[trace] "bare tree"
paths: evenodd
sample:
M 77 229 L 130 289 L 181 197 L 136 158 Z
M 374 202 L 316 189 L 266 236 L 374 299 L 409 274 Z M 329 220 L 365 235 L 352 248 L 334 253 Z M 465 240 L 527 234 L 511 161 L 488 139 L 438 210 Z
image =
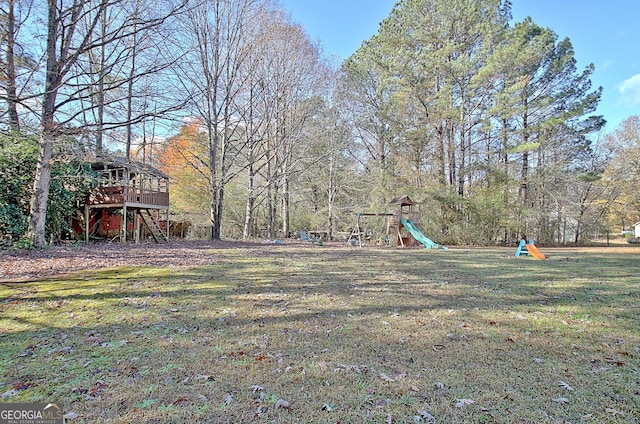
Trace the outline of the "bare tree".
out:
M 6 9 L 1 11 L 4 18 L 4 27 L 2 32 L 5 49 L 4 62 L 0 59 L 4 75 L 0 79 L 6 82 L 5 88 L 7 104 L 7 109 L 9 117 L 9 126 L 12 131 L 20 132 L 20 124 L 17 109 L 16 75 L 15 54 L 16 21 L 15 12 L 15 0 L 7 0 Z
M 45 242 L 45 231 L 46 211 L 50 185 L 53 146 L 56 135 L 56 125 L 54 117 L 57 108 L 56 99 L 64 78 L 81 53 L 91 44 L 91 34 L 97 23 L 97 18 L 107 5 L 107 1 L 103 1 L 96 6 L 90 6 L 85 11 L 85 5 L 77 1 L 66 7 L 60 7 L 55 0 L 48 0 L 48 6 L 45 90 L 43 96 L 39 155 L 37 165 L 33 187 L 33 192 L 30 204 L 30 216 L 28 233 L 33 239 L 34 247 L 42 247 Z M 95 14 L 96 18 L 91 20 L 89 31 L 81 37 L 77 49 L 71 49 L 72 44 L 76 37 L 76 30 L 79 19 L 91 13 Z
M 221 238 L 221 227 L 225 190 L 228 183 L 237 174 L 232 169 L 246 140 L 243 119 L 247 108 L 239 109 L 238 97 L 246 88 L 246 73 L 241 72 L 251 53 L 250 37 L 252 29 L 258 22 L 258 18 L 268 6 L 268 2 L 261 0 L 213 0 L 203 2 L 189 11 L 188 19 L 185 23 L 185 32 L 192 34 L 190 50 L 194 53 L 183 62 L 182 80 L 193 111 L 201 119 L 207 135 L 208 157 L 203 159 L 209 167 L 211 239 Z
M 320 50 L 301 27 L 292 23 L 283 16 L 275 16 L 270 19 L 269 32 L 270 36 L 263 48 L 270 58 L 268 71 L 271 75 L 267 89 L 272 100 L 273 114 L 272 134 L 266 139 L 269 144 L 268 162 L 265 171 L 265 180 L 269 182 L 266 201 L 269 237 L 275 237 L 278 205 L 282 204 L 282 232 L 286 238 L 290 232 L 290 202 L 292 177 L 303 169 L 301 160 L 310 146 L 304 141 L 305 129 L 311 117 L 321 104 L 320 100 L 327 95 L 328 82 L 330 78 L 329 68 L 321 57 Z
M 166 8 L 158 15 L 151 14 L 141 23 L 128 18 L 124 19 L 121 26 L 111 27 L 104 31 L 98 29 L 106 11 L 113 7 L 122 7 L 126 0 L 75 0 L 61 1 L 49 0 L 47 4 L 47 39 L 45 53 L 44 90 L 37 98 L 41 100 L 40 127 L 40 146 L 32 193 L 28 235 L 32 238 L 35 247 L 42 247 L 45 242 L 45 232 L 46 210 L 49 192 L 52 156 L 55 141 L 65 134 L 76 134 L 86 130 L 89 126 L 115 129 L 132 122 L 141 122 L 146 116 L 145 112 L 126 118 L 119 116 L 109 122 L 99 121 L 100 125 L 83 121 L 85 128 L 76 127 L 87 114 L 87 104 L 93 111 L 98 105 L 89 101 L 94 95 L 95 70 L 85 64 L 91 54 L 106 46 L 114 46 L 131 37 L 133 33 L 158 27 L 184 7 L 185 3 Z M 106 92 L 116 93 L 129 82 L 127 77 L 117 78 L 104 88 L 106 99 Z M 122 57 L 114 53 L 109 64 L 102 64 L 107 71 L 115 71 Z M 134 77 L 140 77 L 138 72 Z

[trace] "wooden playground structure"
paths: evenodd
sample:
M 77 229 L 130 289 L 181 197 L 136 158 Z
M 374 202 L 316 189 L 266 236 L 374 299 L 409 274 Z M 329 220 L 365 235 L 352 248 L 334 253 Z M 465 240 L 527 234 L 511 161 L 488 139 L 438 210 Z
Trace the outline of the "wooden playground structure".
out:
M 92 238 L 119 238 L 121 242 L 126 242 L 128 233 L 137 244 L 143 238 L 152 238 L 156 243 L 168 241 L 169 217 L 169 177 L 159 170 L 148 165 L 115 157 L 99 157 L 92 164 L 92 169 L 100 175 L 98 183 L 99 187 L 91 191 L 85 202 L 83 233 L 87 242 Z
M 356 223 L 346 243 L 353 245 L 364 246 L 364 240 L 380 245 L 395 245 L 401 247 L 407 247 L 416 246 L 420 243 L 424 244 L 428 249 L 439 246 L 427 238 L 419 231 L 421 215 L 417 208 L 418 204 L 405 195 L 392 200 L 389 204 L 393 210 L 391 212 L 373 213 L 358 213 Z M 362 218 L 369 217 L 382 217 L 386 223 L 375 238 L 371 229 L 365 227 L 361 224 Z

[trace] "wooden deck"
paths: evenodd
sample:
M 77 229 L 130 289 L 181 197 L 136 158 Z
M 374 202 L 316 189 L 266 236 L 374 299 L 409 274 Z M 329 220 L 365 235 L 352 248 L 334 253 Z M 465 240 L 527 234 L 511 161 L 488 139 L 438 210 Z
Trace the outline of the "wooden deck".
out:
M 124 186 L 113 186 L 109 187 L 101 187 L 94 190 L 87 198 L 87 205 L 91 208 L 108 208 L 125 206 L 130 207 L 165 209 L 169 207 L 169 193 L 167 192 L 144 190 L 136 188 L 130 188 L 126 191 Z

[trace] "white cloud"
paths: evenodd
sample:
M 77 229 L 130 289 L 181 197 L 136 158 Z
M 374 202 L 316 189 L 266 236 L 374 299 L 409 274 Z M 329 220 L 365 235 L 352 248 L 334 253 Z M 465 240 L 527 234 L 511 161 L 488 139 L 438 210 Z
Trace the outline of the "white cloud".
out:
M 640 105 L 640 74 L 637 74 L 625 80 L 618 86 L 618 90 L 620 94 L 620 99 L 621 103 L 627 106 L 636 106 Z

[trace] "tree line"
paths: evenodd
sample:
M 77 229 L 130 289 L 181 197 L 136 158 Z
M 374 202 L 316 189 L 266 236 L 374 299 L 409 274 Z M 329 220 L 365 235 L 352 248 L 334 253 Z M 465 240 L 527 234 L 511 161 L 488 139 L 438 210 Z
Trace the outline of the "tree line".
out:
M 207 227 L 209 238 L 289 237 L 298 229 L 323 229 L 334 235 L 351 227 L 358 211 L 387 211 L 390 199 L 405 194 L 421 203 L 423 231 L 442 243 L 509 243 L 526 234 L 544 243 L 582 243 L 597 234 L 628 226 L 639 217 L 640 207 L 631 190 L 640 170 L 626 159 L 638 154 L 638 120 L 632 116 L 612 134 L 603 134 L 604 118 L 594 115 L 602 90 L 591 86 L 592 64 L 579 71 L 570 41 L 528 19 L 511 24 L 510 2 L 489 0 L 400 0 L 372 37 L 342 63 L 337 63 L 275 2 L 266 0 L 123 0 L 1 0 L 0 149 L 0 232 L 7 241 L 25 240 L 37 248 L 63 235 L 67 218 L 91 185 L 91 173 L 86 164 L 93 155 L 116 154 L 157 166 L 171 177 L 172 212 Z

